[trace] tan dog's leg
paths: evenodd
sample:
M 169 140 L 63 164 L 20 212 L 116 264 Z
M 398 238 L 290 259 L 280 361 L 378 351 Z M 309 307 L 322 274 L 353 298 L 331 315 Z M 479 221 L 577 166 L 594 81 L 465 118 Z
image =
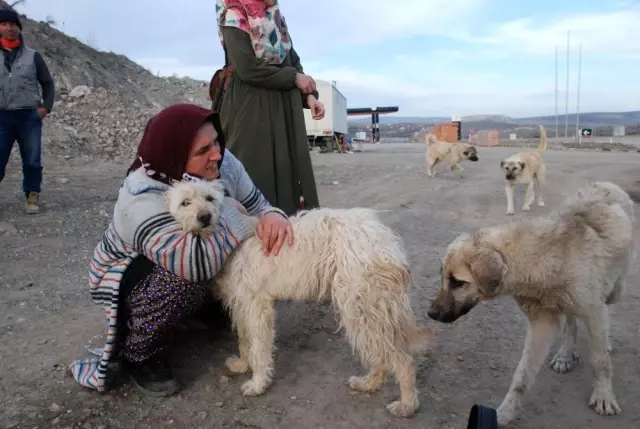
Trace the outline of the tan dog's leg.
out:
M 532 178 L 531 180 L 528 184 L 524 200 L 525 201 L 522 210 L 526 212 L 530 210 L 531 204 L 535 201 L 534 181 Z
M 411 417 L 419 407 L 419 401 L 417 395 L 417 391 L 415 387 L 415 368 L 413 360 L 408 354 L 398 352 L 393 364 L 396 378 L 400 387 L 401 393 L 400 401 L 395 401 L 387 405 L 389 412 L 398 417 Z
M 273 357 L 272 353 L 275 336 L 275 310 L 273 301 L 266 302 L 262 301 L 258 301 L 249 306 L 245 309 L 250 317 L 247 317 L 247 324 L 246 326 L 249 339 L 249 353 L 248 360 L 252 373 L 252 378 L 241 386 L 242 391 L 245 396 L 258 396 L 264 393 L 270 384 L 272 379 L 273 371 Z
M 507 182 L 506 185 L 505 192 L 506 190 L 507 204 L 507 209 L 506 214 L 509 215 L 513 215 L 514 213 L 514 184 L 511 182 Z
M 374 392 L 380 389 L 388 372 L 387 368 L 382 365 L 372 365 L 370 372 L 364 377 L 351 376 L 348 381 L 350 389 L 362 392 Z
M 544 183 L 544 177 L 540 176 L 537 176 L 534 178 L 535 182 L 535 189 L 537 196 L 537 204 L 540 208 L 541 207 L 545 206 L 545 204 L 542 197 L 542 190 Z
M 539 370 L 542 366 L 550 351 L 554 336 L 558 327 L 558 318 L 550 314 L 541 314 L 529 320 L 529 324 L 528 328 L 522 357 L 515 371 L 509 391 L 502 402 L 497 411 L 498 419 L 498 426 L 505 426 L 514 419 L 523 397 L 531 387 Z
M 460 171 L 464 171 L 464 168 L 461 166 L 459 161 L 452 161 L 451 168 L 452 172 L 454 169 L 458 169 Z
M 612 367 L 608 348 L 610 348 L 609 337 L 609 315 L 607 305 L 602 304 L 584 319 L 590 335 L 590 361 L 594 378 L 594 387 L 592 395 L 589 402 L 589 406 L 593 408 L 596 413 L 600 415 L 613 415 L 622 412 L 616 400 L 612 385 Z
M 575 316 L 571 315 L 567 315 L 564 327 L 563 342 L 559 349 L 552 360 L 550 365 L 553 370 L 558 373 L 566 373 L 572 370 L 578 362 L 579 360 L 575 352 L 576 348 L 578 328 L 576 321 Z
M 435 172 L 434 174 L 433 170 L 435 166 L 438 162 L 438 158 L 432 159 L 431 159 L 427 157 L 427 173 L 429 177 L 433 177 L 435 176 Z

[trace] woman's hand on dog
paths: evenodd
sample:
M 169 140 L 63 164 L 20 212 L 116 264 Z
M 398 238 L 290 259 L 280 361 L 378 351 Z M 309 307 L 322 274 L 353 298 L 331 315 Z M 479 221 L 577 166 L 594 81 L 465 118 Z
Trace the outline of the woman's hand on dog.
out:
M 272 254 L 277 256 L 286 238 L 287 245 L 291 246 L 294 240 L 292 228 L 288 220 L 278 213 L 271 212 L 264 215 L 260 220 L 257 227 L 257 234 L 262 243 L 265 255 L 268 256 Z

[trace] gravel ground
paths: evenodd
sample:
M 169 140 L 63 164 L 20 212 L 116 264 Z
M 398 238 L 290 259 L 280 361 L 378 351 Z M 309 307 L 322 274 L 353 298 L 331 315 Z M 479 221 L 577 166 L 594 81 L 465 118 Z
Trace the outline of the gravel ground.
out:
M 89 301 L 87 281 L 88 260 L 109 219 L 127 164 L 46 160 L 41 215 L 23 216 L 18 156 L 11 159 L 6 180 L 0 185 L 0 342 L 0 428 L 82 428 L 86 429 L 145 428 L 465 428 L 469 409 L 475 402 L 497 407 L 508 387 L 522 349 L 527 322 L 511 299 L 500 299 L 480 306 L 451 326 L 439 325 L 427 319 L 426 310 L 439 285 L 439 261 L 446 246 L 458 233 L 512 220 L 505 217 L 506 201 L 498 162 L 515 148 L 480 148 L 478 163 L 465 163 L 463 174 L 438 166 L 436 179 L 426 178 L 422 144 L 365 145 L 366 152 L 349 155 L 329 154 L 312 155 L 323 205 L 335 207 L 363 206 L 389 210 L 383 218 L 406 239 L 413 278 L 412 301 L 421 323 L 437 329 L 438 337 L 432 352 L 417 358 L 421 408 L 413 419 L 402 420 L 391 417 L 384 407 L 399 394 L 393 378 L 387 381 L 381 391 L 373 395 L 351 394 L 343 383 L 350 375 L 362 372 L 328 309 L 313 303 L 282 303 L 278 305 L 276 372 L 273 385 L 263 397 L 243 398 L 239 388 L 245 376 L 229 376 L 223 360 L 237 349 L 232 334 L 222 330 L 199 331 L 180 336 L 173 355 L 177 376 L 186 389 L 171 399 L 145 398 L 127 381 L 104 395 L 82 388 L 73 381 L 66 369 L 71 360 L 86 355 L 86 346 L 101 346 L 105 332 L 103 313 Z M 628 428 L 640 426 L 640 383 L 638 309 L 640 305 L 639 274 L 633 270 L 628 297 L 612 309 L 613 381 L 622 415 L 602 418 L 586 407 L 593 377 L 586 362 L 587 344 L 584 329 L 580 333 L 578 351 L 582 358 L 576 370 L 564 376 L 543 368 L 513 428 Z M 549 150 L 545 153 L 549 174 L 544 208 L 534 207 L 530 213 L 516 212 L 515 219 L 544 214 L 561 202 L 563 196 L 588 180 L 603 179 L 638 188 L 640 153 Z M 516 208 L 521 207 L 525 189 L 517 189 Z

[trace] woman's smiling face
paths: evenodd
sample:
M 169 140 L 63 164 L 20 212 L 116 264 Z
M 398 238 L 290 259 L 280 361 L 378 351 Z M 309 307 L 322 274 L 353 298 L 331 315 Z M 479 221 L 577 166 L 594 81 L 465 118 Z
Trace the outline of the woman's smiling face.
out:
M 215 180 L 218 176 L 218 163 L 222 157 L 219 144 L 217 140 L 218 135 L 212 123 L 208 122 L 201 126 L 193 142 L 188 161 L 185 169 L 187 173 L 201 177 L 207 180 Z

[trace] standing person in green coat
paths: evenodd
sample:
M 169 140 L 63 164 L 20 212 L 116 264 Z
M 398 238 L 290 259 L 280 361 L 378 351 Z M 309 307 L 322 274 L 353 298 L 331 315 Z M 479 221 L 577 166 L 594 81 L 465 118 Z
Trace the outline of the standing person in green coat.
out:
M 254 183 L 270 203 L 290 215 L 302 208 L 307 209 L 319 207 L 319 202 L 307 139 L 303 108 L 311 109 L 313 119 L 320 120 L 324 115 L 324 105 L 319 102 L 314 80 L 303 72 L 299 57 L 293 48 L 284 19 L 281 14 L 276 0 L 217 0 L 216 9 L 219 34 L 226 53 L 227 64 L 231 71 L 221 103 L 220 113 L 223 130 L 227 141 L 227 146 L 242 163 Z

